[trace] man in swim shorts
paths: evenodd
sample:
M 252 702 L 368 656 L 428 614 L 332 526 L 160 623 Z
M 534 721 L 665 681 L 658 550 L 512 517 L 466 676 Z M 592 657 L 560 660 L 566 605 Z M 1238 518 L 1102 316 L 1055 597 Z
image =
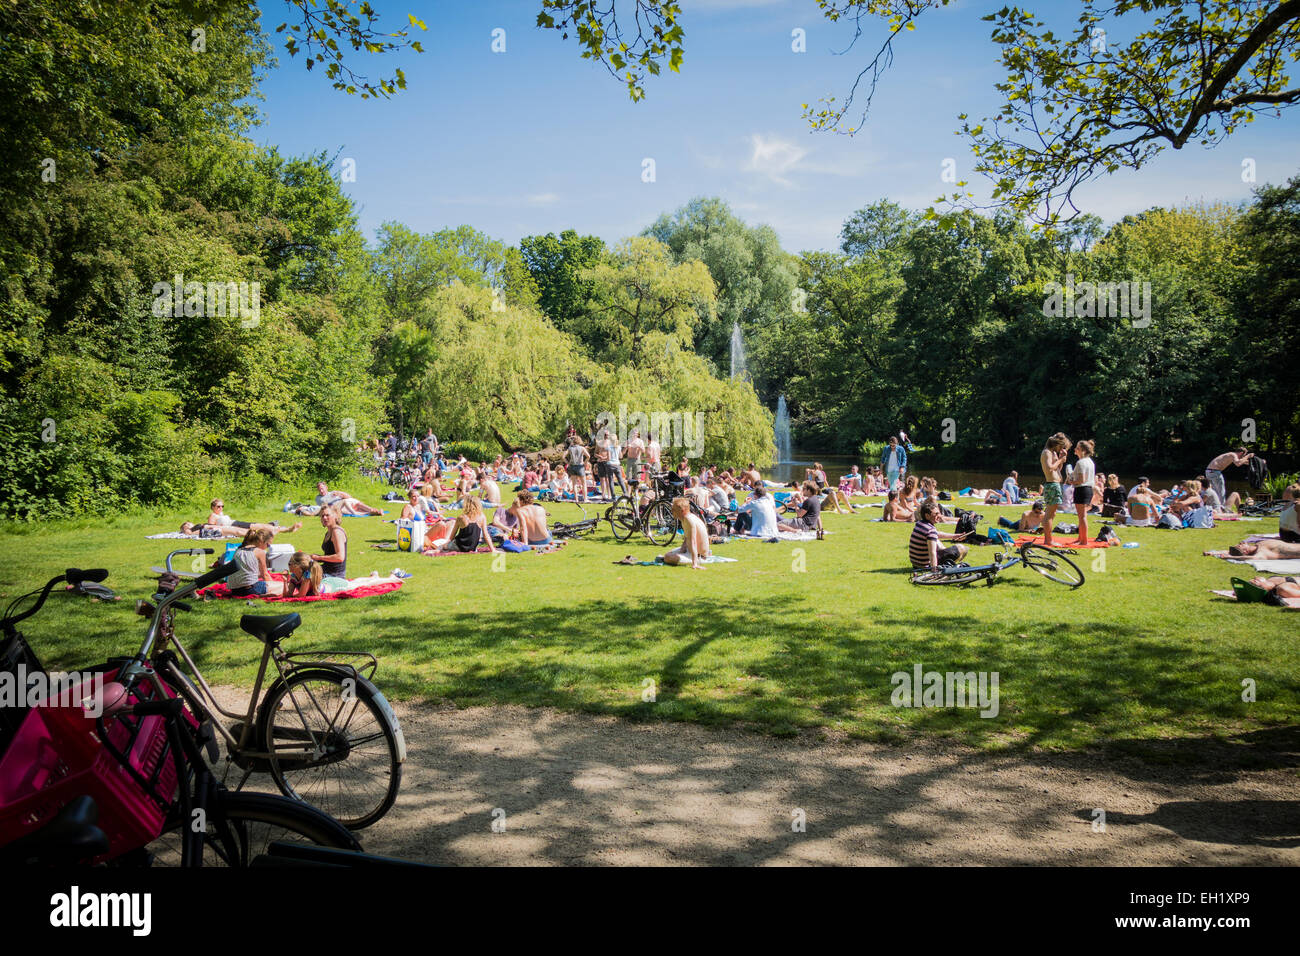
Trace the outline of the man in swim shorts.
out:
M 1071 444 L 1068 438 L 1062 433 L 1058 432 L 1049 438 L 1040 455 L 1040 464 L 1044 478 L 1043 495 L 1042 500 L 1046 509 L 1043 522 L 1044 536 L 1044 545 L 1051 548 L 1055 514 L 1058 507 L 1063 503 L 1062 472 Z

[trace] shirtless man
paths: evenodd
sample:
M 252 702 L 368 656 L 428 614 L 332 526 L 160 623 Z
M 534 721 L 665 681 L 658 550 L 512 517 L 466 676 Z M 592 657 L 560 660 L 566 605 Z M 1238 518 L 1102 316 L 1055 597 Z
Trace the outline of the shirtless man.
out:
M 324 505 L 338 504 L 342 509 L 342 514 L 351 516 L 366 515 L 379 515 L 383 513 L 381 510 L 365 504 L 349 493 L 339 490 L 329 490 L 326 482 L 322 481 L 317 484 L 318 493 L 315 505 L 301 505 L 291 509 L 286 506 L 286 510 L 292 510 L 297 515 L 318 515 Z
M 708 535 L 706 527 L 702 519 L 691 511 L 688 498 L 683 497 L 673 499 L 672 512 L 683 528 L 684 539 L 681 547 L 664 555 L 663 560 L 665 564 L 677 566 L 689 563 L 692 569 L 703 569 L 702 559 L 710 556 Z
M 1065 464 L 1071 444 L 1068 438 L 1062 433 L 1058 432 L 1049 438 L 1040 455 L 1040 464 L 1044 478 L 1043 495 L 1043 502 L 1046 508 L 1043 526 L 1044 532 L 1044 546 L 1051 548 L 1055 514 L 1058 507 L 1063 503 L 1062 478 L 1062 469 Z
M 1033 504 L 1030 509 L 1024 512 L 1017 520 L 1013 521 L 1004 517 L 998 517 L 999 526 L 1009 528 L 1018 532 L 1032 531 L 1041 528 L 1044 516 L 1044 504 L 1039 500 Z
M 1254 457 L 1253 453 L 1248 452 L 1245 447 L 1239 447 L 1233 451 L 1226 452 L 1215 457 L 1206 467 L 1205 476 L 1221 501 L 1227 502 L 1227 495 L 1223 473 L 1227 468 L 1244 464 Z
M 547 527 L 545 510 L 539 505 L 535 503 L 532 493 L 522 489 L 508 509 L 516 518 L 514 535 L 521 543 L 537 547 L 544 547 L 552 544 L 553 539 Z
M 628 463 L 627 473 L 630 480 L 638 484 L 643 481 L 644 477 L 641 465 L 641 461 L 645 453 L 646 447 L 644 442 L 639 435 L 639 431 L 634 429 L 626 444 L 625 453 Z
M 1279 539 L 1266 539 L 1255 542 L 1245 542 L 1229 547 L 1228 552 L 1232 557 L 1246 557 L 1258 560 L 1279 560 L 1300 559 L 1300 543 L 1285 542 Z

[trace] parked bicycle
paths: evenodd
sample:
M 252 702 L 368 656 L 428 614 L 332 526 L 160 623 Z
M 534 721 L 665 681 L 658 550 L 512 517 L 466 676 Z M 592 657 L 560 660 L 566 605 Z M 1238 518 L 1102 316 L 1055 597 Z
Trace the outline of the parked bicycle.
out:
M 182 587 L 175 572 L 162 574 L 153 602 L 137 601 L 137 612 L 152 619 L 139 653 L 123 668 L 129 675 L 147 664 L 184 699 L 196 717 L 209 720 L 224 742 L 230 762 L 244 771 L 234 789 L 240 790 L 253 772 L 267 772 L 283 794 L 317 806 L 353 830 L 372 825 L 390 809 L 399 790 L 406 746 L 400 725 L 388 701 L 371 680 L 379 664 L 371 653 L 347 651 L 285 652 L 280 645 L 302 623 L 298 613 L 269 616 L 242 615 L 239 627 L 263 643 L 261 661 L 246 710 L 241 713 L 223 708 L 199 668 L 174 631 L 174 610 L 192 610 L 183 599 L 234 572 L 234 564 L 224 564 Z M 167 569 L 176 555 L 212 554 L 211 549 L 179 549 L 168 554 Z M 276 674 L 263 689 L 271 665 Z
M 644 503 L 640 503 L 639 488 L 631 495 L 619 495 L 606 511 L 605 516 L 617 541 L 624 542 L 640 532 L 654 545 L 663 546 L 671 544 L 681 528 L 672 511 L 672 500 L 684 493 L 681 484 L 668 480 L 668 473 L 651 473 L 651 492 Z M 704 519 L 708 519 L 691 498 L 691 511 Z
M 344 851 L 360 851 L 360 845 L 341 823 L 309 804 L 279 795 L 230 792 L 217 782 L 203 756 L 206 723 L 197 720 L 144 660 L 132 659 L 133 667 L 109 667 L 99 682 L 81 683 L 43 702 L 0 710 L 0 865 L 60 865 L 106 861 L 119 865 L 159 863 L 249 865 L 277 845 L 308 843 Z M 57 583 L 105 580 L 107 571 L 69 569 L 40 588 L 13 601 L 0 622 L 0 667 L 8 672 L 45 673 L 16 626 L 39 611 Z M 38 595 L 33 607 L 19 614 L 18 605 Z M 213 572 L 195 586 L 220 579 Z
M 995 552 L 993 563 L 979 566 L 961 565 L 941 567 L 937 570 L 921 569 L 913 573 L 911 583 L 918 585 L 970 585 L 982 580 L 990 587 L 1001 572 L 1017 565 L 1028 567 L 1048 579 L 1074 589 L 1083 585 L 1084 574 L 1064 552 L 1038 544 L 1028 543 L 1021 546 L 1014 555 L 1006 558 L 1002 552 Z

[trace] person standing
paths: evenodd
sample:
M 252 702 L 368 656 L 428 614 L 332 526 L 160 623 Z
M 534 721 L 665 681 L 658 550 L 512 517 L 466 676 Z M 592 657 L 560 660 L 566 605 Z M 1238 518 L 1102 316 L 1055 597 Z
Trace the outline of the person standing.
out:
M 575 500 L 586 502 L 587 488 L 585 476 L 586 470 L 585 463 L 590 457 L 590 453 L 579 438 L 575 436 L 566 453 L 567 464 L 566 469 L 573 482 L 574 488 Z
M 905 473 L 907 468 L 907 451 L 900 445 L 897 436 L 891 436 L 887 445 L 882 453 L 880 465 L 886 476 L 887 490 L 895 490 L 901 475 Z
M 626 444 L 625 452 L 628 463 L 628 474 L 632 480 L 639 484 L 644 481 L 644 474 L 641 463 L 645 453 L 645 444 L 639 435 L 639 431 L 634 429 Z
M 1062 480 L 1062 470 L 1065 465 L 1071 443 L 1063 433 L 1058 432 L 1050 437 L 1040 455 L 1040 464 L 1044 478 L 1043 494 L 1042 499 L 1046 509 L 1043 526 L 1044 530 L 1044 544 L 1051 548 L 1055 514 L 1059 506 L 1063 503 Z
M 624 472 L 621 464 L 620 443 L 617 436 L 607 429 L 604 434 L 602 445 L 605 452 L 606 465 L 605 470 L 605 479 L 609 499 L 613 499 L 613 485 L 616 480 L 621 494 L 626 495 L 627 489 Z
M 1245 464 L 1255 456 L 1244 447 L 1239 447 L 1233 451 L 1226 452 L 1215 457 L 1206 467 L 1205 476 L 1217 494 L 1220 500 L 1226 502 L 1228 497 L 1223 473 L 1227 468 Z
M 1073 501 L 1077 516 L 1078 534 L 1075 544 L 1088 545 L 1087 512 L 1092 503 L 1095 490 L 1095 466 L 1091 457 L 1096 444 L 1089 440 L 1081 440 L 1075 447 L 1077 459 L 1071 478 L 1073 486 Z

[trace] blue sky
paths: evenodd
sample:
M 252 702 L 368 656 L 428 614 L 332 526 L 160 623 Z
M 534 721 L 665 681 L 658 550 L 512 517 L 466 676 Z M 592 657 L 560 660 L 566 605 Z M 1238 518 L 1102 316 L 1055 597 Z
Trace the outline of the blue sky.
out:
M 284 54 L 262 85 L 264 122 L 253 137 L 295 155 L 323 150 L 356 160 L 356 181 L 343 185 L 358 205 L 361 227 L 369 238 L 383 221 L 398 220 L 423 233 L 464 222 L 513 244 L 526 235 L 573 229 L 617 242 L 696 196 L 722 196 L 745 221 L 772 225 L 789 251 L 835 248 L 841 224 L 853 211 L 882 197 L 922 209 L 951 187 L 940 180 L 944 159 L 954 158 L 959 178 L 972 178 L 967 141 L 954 135 L 960 113 L 987 116 L 999 106 L 994 84 L 1003 77 L 983 14 L 1001 6 L 999 0 L 961 1 L 928 15 L 899 42 L 865 128 L 855 137 L 809 132 L 799 106 L 827 95 L 843 96 L 880 41 L 876 22 L 845 56 L 853 27 L 823 20 L 813 0 L 682 0 L 686 54 L 681 73 L 649 78 L 646 99 L 636 104 L 599 65 L 580 59 L 575 41 L 535 28 L 537 0 L 461 3 L 371 0 L 393 26 L 413 12 L 427 23 L 423 52 L 352 58 L 353 67 L 374 77 L 402 67 L 409 88 L 387 102 L 346 96 Z M 1293 118 L 1261 119 L 1216 149 L 1168 150 L 1144 170 L 1109 176 L 1077 194 L 1084 209 L 1110 221 L 1152 205 L 1248 198 L 1252 186 L 1242 182 L 1242 159 L 1254 158 L 1258 182 L 1280 182 L 1300 170 L 1300 136 Z M 281 4 L 263 2 L 264 28 L 270 31 L 284 18 Z M 806 30 L 807 53 L 791 52 L 793 29 Z M 506 52 L 491 52 L 493 29 L 505 29 Z M 642 182 L 642 162 L 655 160 L 656 181 Z

